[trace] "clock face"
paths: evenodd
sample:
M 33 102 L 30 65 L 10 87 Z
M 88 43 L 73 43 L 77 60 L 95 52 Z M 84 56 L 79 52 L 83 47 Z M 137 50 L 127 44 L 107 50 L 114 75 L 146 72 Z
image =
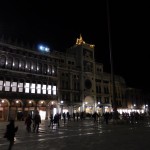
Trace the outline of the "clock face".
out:
M 85 82 L 85 86 L 87 89 L 91 89 L 92 85 L 91 81 L 88 79 L 86 79 Z

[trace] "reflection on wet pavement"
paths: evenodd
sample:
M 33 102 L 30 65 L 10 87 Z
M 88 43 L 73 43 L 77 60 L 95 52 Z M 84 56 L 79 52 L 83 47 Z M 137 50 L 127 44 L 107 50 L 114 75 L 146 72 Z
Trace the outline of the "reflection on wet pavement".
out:
M 149 122 L 144 124 L 126 125 L 117 125 L 109 124 L 109 125 L 98 123 L 94 123 L 93 121 L 89 120 L 84 120 L 86 121 L 74 122 L 69 122 L 64 125 L 62 122 L 59 127 L 55 126 L 53 128 L 49 128 L 48 126 L 48 122 L 43 122 L 40 127 L 39 132 L 40 133 L 27 133 L 25 129 L 24 124 L 20 122 L 18 125 L 20 129 L 16 135 L 16 141 L 14 146 L 14 150 L 28 150 L 32 149 L 41 150 L 76 150 L 74 149 L 83 150 L 100 150 L 107 150 L 111 149 L 118 150 L 141 150 L 141 145 L 142 149 L 147 150 L 145 146 L 150 146 L 149 138 L 150 128 L 150 124 Z M 0 134 L 0 150 L 4 150 L 7 149 L 8 143 Z M 138 142 L 140 142 L 143 141 L 139 146 L 136 146 Z M 0 133 L 4 133 L 3 132 L 1 126 L 0 127 Z M 3 128 L 4 129 L 5 128 L 5 124 L 4 123 Z M 123 147 L 120 147 L 122 143 Z M 125 143 L 123 142 L 126 141 Z

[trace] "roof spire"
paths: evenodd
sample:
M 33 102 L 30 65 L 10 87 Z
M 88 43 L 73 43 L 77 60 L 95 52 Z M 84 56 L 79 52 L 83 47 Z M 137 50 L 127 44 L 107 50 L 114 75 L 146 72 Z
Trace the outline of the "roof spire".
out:
M 84 42 L 82 37 L 80 33 L 80 38 L 77 38 L 76 43 L 78 45 L 85 44 L 85 42 Z

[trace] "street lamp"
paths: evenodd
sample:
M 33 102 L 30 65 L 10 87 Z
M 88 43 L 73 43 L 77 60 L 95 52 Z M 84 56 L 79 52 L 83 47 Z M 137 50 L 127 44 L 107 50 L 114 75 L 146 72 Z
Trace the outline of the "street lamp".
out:
M 63 107 L 64 101 L 62 100 L 60 101 L 61 105 L 61 115 L 63 112 Z
M 145 107 L 145 112 L 148 113 L 148 104 L 146 104 Z

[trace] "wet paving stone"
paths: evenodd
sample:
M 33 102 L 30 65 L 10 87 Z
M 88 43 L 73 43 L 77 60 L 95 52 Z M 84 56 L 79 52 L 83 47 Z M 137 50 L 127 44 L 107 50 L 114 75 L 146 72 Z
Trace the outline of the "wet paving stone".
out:
M 62 120 L 59 127 L 55 126 L 53 128 L 48 126 L 49 121 L 42 121 L 42 124 L 40 126 L 39 133 L 27 133 L 25 126 L 23 121 L 14 123 L 19 127 L 18 131 L 16 135 L 16 140 L 15 144 L 11 150 L 111 150 L 109 149 L 116 150 L 149 150 L 150 144 L 149 140 L 150 132 L 150 122 L 138 123 L 133 125 L 129 124 L 115 124 L 109 123 L 108 125 L 100 123 L 94 123 L 93 120 L 87 119 L 82 121 L 76 122 L 68 122 L 64 125 Z M 7 122 L 0 122 L 0 150 L 7 150 L 9 142 L 3 137 Z

